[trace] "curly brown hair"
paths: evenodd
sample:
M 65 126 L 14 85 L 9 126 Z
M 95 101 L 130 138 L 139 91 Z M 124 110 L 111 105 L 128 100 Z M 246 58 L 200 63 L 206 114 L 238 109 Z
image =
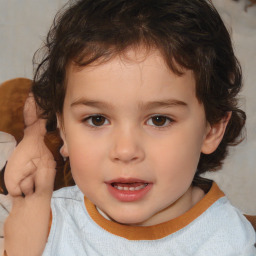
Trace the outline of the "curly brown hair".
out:
M 182 69 L 192 70 L 196 80 L 196 95 L 198 99 L 204 106 L 207 120 L 211 124 L 217 123 L 226 116 L 227 112 L 231 111 L 232 115 L 222 141 L 215 152 L 209 155 L 201 154 L 198 166 L 198 174 L 219 169 L 227 153 L 228 146 L 235 145 L 241 141 L 241 132 L 246 120 L 246 115 L 238 106 L 237 95 L 241 89 L 242 81 L 241 68 L 234 54 L 230 36 L 218 13 L 210 1 L 203 0 L 81 0 L 68 3 L 56 16 L 43 48 L 45 52 L 39 64 L 36 68 L 32 90 L 39 106 L 44 110 L 43 117 L 48 119 L 48 130 L 56 130 L 56 114 L 62 114 L 66 88 L 66 67 L 72 61 L 79 67 L 83 67 L 95 62 L 107 61 L 116 56 L 124 53 L 129 48 L 134 48 L 142 46 L 148 49 L 158 49 L 169 67 L 176 75 L 182 75 Z

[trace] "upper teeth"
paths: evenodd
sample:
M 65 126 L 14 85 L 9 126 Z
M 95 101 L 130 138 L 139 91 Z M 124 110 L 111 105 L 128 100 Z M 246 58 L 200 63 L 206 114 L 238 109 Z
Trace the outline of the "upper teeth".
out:
M 146 184 L 144 184 L 136 187 L 132 187 L 120 186 L 114 185 L 115 188 L 119 190 L 122 190 L 129 191 L 127 190 L 132 191 L 136 191 L 144 188 L 148 185 Z

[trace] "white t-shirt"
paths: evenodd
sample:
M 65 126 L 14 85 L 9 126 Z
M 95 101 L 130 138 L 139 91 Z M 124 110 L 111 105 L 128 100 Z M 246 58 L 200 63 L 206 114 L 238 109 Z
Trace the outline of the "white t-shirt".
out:
M 204 198 L 188 211 L 182 215 L 172 220 L 158 225 L 145 227 L 129 226 L 116 223 L 105 218 L 98 212 L 96 208 L 82 193 L 77 186 L 65 188 L 53 193 L 52 202 L 52 223 L 50 232 L 43 256 L 100 255 L 108 256 L 119 255 L 126 256 L 143 255 L 147 256 L 166 255 L 174 255 L 181 256 L 185 255 L 202 256 L 251 256 L 256 255 L 256 248 L 253 246 L 256 240 L 254 229 L 238 209 L 234 208 L 214 182 L 209 191 Z

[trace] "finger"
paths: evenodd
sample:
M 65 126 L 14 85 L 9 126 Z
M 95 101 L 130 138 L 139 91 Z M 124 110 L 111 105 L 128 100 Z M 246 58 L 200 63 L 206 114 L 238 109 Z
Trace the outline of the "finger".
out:
M 18 166 L 14 169 L 16 170 L 12 169 L 14 167 L 10 167 L 8 170 L 8 165 L 7 163 L 7 168 L 4 175 L 5 184 L 8 192 L 11 196 L 18 196 L 22 195 L 22 191 L 20 187 L 20 182 L 26 178 L 34 174 L 36 170 L 36 165 L 31 161 L 29 161 L 23 168 Z M 22 170 L 21 172 L 21 168 L 22 168 Z
M 55 167 L 56 169 L 56 163 L 51 156 L 47 155 L 43 156 L 42 156 L 37 166 L 37 171 L 35 177 L 35 193 L 39 194 L 42 193 L 52 194 L 56 172 Z
M 36 122 L 38 119 L 36 109 L 36 105 L 35 100 L 33 96 L 33 94 L 29 94 L 29 95 L 25 102 L 24 106 L 23 111 L 25 126 L 29 126 Z
M 22 193 L 26 196 L 30 195 L 34 193 L 35 183 L 35 175 L 33 174 L 29 176 L 24 179 L 20 182 L 20 189 Z

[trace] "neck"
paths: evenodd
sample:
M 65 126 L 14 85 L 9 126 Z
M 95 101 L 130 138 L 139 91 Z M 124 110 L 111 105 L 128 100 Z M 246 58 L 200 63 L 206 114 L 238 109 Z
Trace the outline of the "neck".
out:
M 194 187 L 191 185 L 187 191 L 177 200 L 174 203 L 163 209 L 159 212 L 155 214 L 152 218 L 144 223 L 139 223 L 135 225 L 137 226 L 150 226 L 162 223 L 176 218 L 182 215 L 189 210 L 204 197 L 205 193 L 198 187 Z

